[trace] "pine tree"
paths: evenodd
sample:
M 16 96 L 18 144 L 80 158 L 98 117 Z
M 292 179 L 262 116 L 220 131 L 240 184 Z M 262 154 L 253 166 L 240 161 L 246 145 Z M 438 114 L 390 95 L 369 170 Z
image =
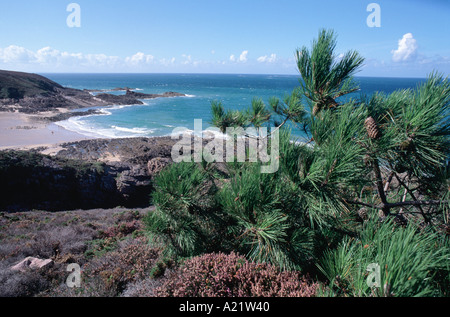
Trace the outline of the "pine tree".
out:
M 448 230 L 450 203 L 449 159 L 450 151 L 450 81 L 436 73 L 431 74 L 426 82 L 413 89 L 400 90 L 390 94 L 376 93 L 368 97 L 339 99 L 359 89 L 352 77 L 360 68 L 364 60 L 357 52 L 351 51 L 341 56 L 335 56 L 336 38 L 332 31 L 321 30 L 311 49 L 305 47 L 297 51 L 297 63 L 302 79 L 300 86 L 284 99 L 271 98 L 267 107 L 261 99 L 254 99 L 246 111 L 226 110 L 221 102 L 212 102 L 212 123 L 225 133 L 227 127 L 251 127 L 276 126 L 280 131 L 280 168 L 277 173 L 266 175 L 260 173 L 259 165 L 251 162 L 226 164 L 220 167 L 220 173 L 206 173 L 203 164 L 171 168 L 160 176 L 155 201 L 158 210 L 148 219 L 149 230 L 182 255 L 194 255 L 206 250 L 243 252 L 251 260 L 274 263 L 284 269 L 311 269 L 313 263 L 325 257 L 326 266 L 321 268 L 333 284 L 340 265 L 345 268 L 346 259 L 344 252 L 358 250 L 357 255 L 363 257 L 365 253 L 355 241 L 378 241 L 380 236 L 396 229 L 394 222 L 408 229 L 391 235 L 395 241 L 382 247 L 400 250 L 404 233 L 412 243 L 425 240 L 428 244 L 441 245 L 439 233 L 423 239 L 410 236 L 426 227 Z M 306 142 L 295 143 L 286 125 L 289 121 L 301 126 L 307 135 Z M 425 277 L 427 270 L 439 264 L 428 260 L 428 253 L 421 248 L 424 259 L 417 274 Z M 418 280 L 416 292 L 430 294 L 432 289 Z M 379 235 L 370 235 L 378 226 L 379 221 L 390 224 L 381 228 Z M 214 184 L 218 188 L 205 194 L 206 184 Z M 409 294 L 396 280 L 395 288 Z M 400 265 L 391 258 L 381 260 Z M 269 135 L 263 137 L 270 143 L 273 133 Z M 359 283 L 353 289 L 362 289 Z M 448 267 L 442 269 L 446 275 Z

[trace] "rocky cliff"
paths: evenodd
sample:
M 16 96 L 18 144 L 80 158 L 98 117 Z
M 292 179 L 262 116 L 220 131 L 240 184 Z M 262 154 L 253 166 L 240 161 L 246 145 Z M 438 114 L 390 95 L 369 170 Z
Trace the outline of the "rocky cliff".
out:
M 135 139 L 93 140 L 64 144 L 63 149 L 54 157 L 43 155 L 35 151 L 0 151 L 0 171 L 2 199 L 0 201 L 0 211 L 10 212 L 32 210 L 60 211 L 67 210 L 101 208 L 112 208 L 118 206 L 133 208 L 145 207 L 150 206 L 150 195 L 153 189 L 152 182 L 153 176 L 166 166 L 171 163 L 170 155 L 172 145 L 176 142 L 168 138 L 139 138 Z

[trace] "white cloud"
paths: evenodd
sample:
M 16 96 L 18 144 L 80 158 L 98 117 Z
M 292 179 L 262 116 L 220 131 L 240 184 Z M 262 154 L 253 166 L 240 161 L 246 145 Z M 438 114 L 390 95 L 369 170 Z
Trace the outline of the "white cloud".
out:
M 273 63 L 277 61 L 277 55 L 275 54 L 270 54 L 272 55 L 268 56 L 267 55 L 259 57 L 257 60 L 260 63 Z
M 126 63 L 130 65 L 135 66 L 143 65 L 152 63 L 154 59 L 154 56 L 152 55 L 148 55 L 142 52 L 138 52 L 130 57 L 126 57 L 125 60 Z
M 187 65 L 191 64 L 192 62 L 192 57 L 191 55 L 183 54 L 182 53 L 182 57 L 184 58 L 184 62 L 183 60 L 182 64 Z
M 53 63 L 57 63 L 60 56 L 61 56 L 61 52 L 57 50 L 50 47 L 44 47 L 36 52 L 35 57 L 36 55 L 36 62 L 43 64 Z
M 50 47 L 45 47 L 32 54 L 34 58 L 33 58 L 32 62 L 39 65 L 52 66 L 61 67 L 59 66 L 69 65 L 88 64 L 92 66 L 96 64 L 95 61 L 98 60 L 104 60 L 106 57 L 106 55 L 84 55 L 80 53 L 74 53 L 62 52 L 58 50 L 54 49 Z
M 247 62 L 248 58 L 247 55 L 248 57 L 248 51 L 246 50 L 242 52 L 239 58 L 240 63 L 241 62 L 245 62 L 243 63 Z
M 92 68 L 107 67 L 114 67 L 120 63 L 119 57 L 102 54 L 88 54 L 76 53 L 62 52 L 56 49 L 49 47 L 45 47 L 34 52 L 25 48 L 13 45 L 3 49 L 0 48 L 0 62 L 15 67 L 19 65 L 33 67 L 45 66 L 47 70 L 51 71 L 52 68 L 58 69 L 63 68 L 75 68 L 79 66 Z M 126 60 L 131 60 L 131 58 L 127 58 Z M 137 59 L 136 55 L 134 60 Z
M 16 46 L 17 45 L 12 45 L 4 49 L 0 49 L 0 60 L 4 63 L 21 63 L 19 64 L 27 63 L 31 62 L 35 60 L 35 56 L 33 52 L 22 47 Z
M 416 41 L 411 33 L 408 33 L 403 35 L 402 39 L 399 40 L 397 50 L 394 50 L 390 52 L 393 54 L 392 58 L 394 62 L 401 62 L 414 60 L 416 58 L 417 54 L 418 45 Z
M 229 60 L 234 63 L 234 62 L 245 63 L 248 61 L 248 53 L 250 53 L 246 50 L 245 50 L 238 56 L 240 57 L 236 57 L 233 53 L 229 58 Z
M 167 58 L 160 59 L 160 61 L 159 61 L 161 65 L 167 66 L 174 65 L 176 60 L 175 56 L 170 59 L 165 59 Z
M 22 47 L 12 45 L 5 48 L 0 48 L 0 64 L 4 64 L 11 68 L 42 69 L 48 71 L 65 69 L 70 70 L 76 70 L 85 68 L 95 70 L 127 69 L 127 67 L 134 67 L 150 65 L 154 62 L 155 56 L 140 52 L 124 58 L 102 54 L 90 54 L 63 52 L 50 47 L 45 47 L 36 51 L 32 51 Z M 169 64 L 174 64 L 175 58 L 167 60 L 163 58 L 162 63 Z
M 81 53 L 81 61 L 83 66 L 94 67 L 98 67 L 105 68 L 103 67 L 112 68 L 120 64 L 120 60 L 119 57 L 115 56 L 110 56 L 103 54 L 92 54 L 82 55 Z M 74 55 L 70 54 L 69 55 L 70 57 L 74 57 Z

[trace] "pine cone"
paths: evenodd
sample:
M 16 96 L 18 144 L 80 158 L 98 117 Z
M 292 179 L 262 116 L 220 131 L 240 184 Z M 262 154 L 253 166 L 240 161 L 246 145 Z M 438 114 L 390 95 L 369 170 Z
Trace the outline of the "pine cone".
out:
M 368 134 L 371 139 L 377 139 L 381 137 L 381 132 L 378 126 L 373 117 L 368 117 L 365 121 L 365 126 Z
M 368 211 L 366 207 L 364 207 L 360 209 L 359 208 L 358 213 L 357 211 L 359 217 L 363 220 L 367 220 L 368 218 Z

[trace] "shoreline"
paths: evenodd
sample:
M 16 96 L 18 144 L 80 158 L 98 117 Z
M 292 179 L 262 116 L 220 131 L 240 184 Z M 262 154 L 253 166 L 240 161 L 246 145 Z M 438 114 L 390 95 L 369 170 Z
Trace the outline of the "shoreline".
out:
M 82 134 L 66 128 L 56 123 L 63 121 L 54 121 L 50 118 L 71 112 L 60 108 L 58 112 L 44 112 L 33 114 L 27 114 L 16 112 L 0 112 L 0 151 L 11 150 L 21 150 L 26 151 L 38 149 L 41 154 L 51 155 L 55 155 L 64 148 L 61 146 L 66 143 L 76 142 L 89 140 L 110 139 L 142 138 L 139 136 L 110 138 L 112 137 L 98 137 Z M 217 134 L 212 131 L 206 130 L 202 130 L 202 136 L 205 140 L 216 137 L 227 139 L 227 135 Z M 142 137 L 155 139 L 162 138 L 172 138 L 172 135 L 160 135 L 162 136 Z M 307 141 L 291 140 L 297 144 L 305 144 Z M 195 135 L 195 131 L 188 130 L 184 133 Z
M 52 122 L 41 120 L 45 117 L 50 117 L 57 114 L 53 112 L 34 114 L 27 114 L 15 112 L 0 112 L 0 150 L 29 150 L 43 147 L 48 148 L 42 152 L 50 155 L 58 151 L 60 144 L 85 140 L 96 139 L 66 129 Z

